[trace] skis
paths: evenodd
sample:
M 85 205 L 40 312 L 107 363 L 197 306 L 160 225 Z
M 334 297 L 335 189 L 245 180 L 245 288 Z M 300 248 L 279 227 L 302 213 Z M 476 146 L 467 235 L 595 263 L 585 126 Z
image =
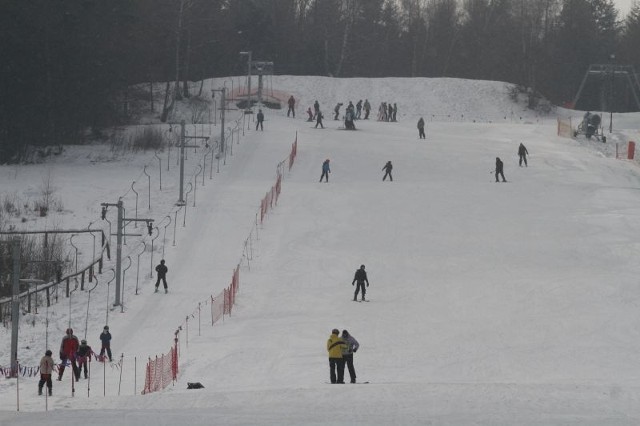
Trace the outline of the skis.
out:
M 351 300 L 354 302 L 370 302 L 370 299 L 365 299 L 367 300 Z
M 368 381 L 363 382 L 349 383 L 345 382 L 340 384 L 349 384 L 353 385 L 360 384 L 367 384 L 371 383 Z M 338 383 L 325 382 L 325 384 L 336 384 Z

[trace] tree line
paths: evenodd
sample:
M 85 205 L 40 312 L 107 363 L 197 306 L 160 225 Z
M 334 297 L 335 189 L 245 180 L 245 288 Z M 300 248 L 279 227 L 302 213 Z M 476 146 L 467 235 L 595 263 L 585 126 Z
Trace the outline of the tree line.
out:
M 111 0 L 1 0 L 0 5 L 0 33 L 3 55 L 0 96 L 0 163 L 20 160 L 28 147 L 80 143 L 100 129 L 123 121 L 122 99 L 133 84 L 170 80 L 174 97 L 190 96 L 186 82 L 217 76 L 246 74 L 247 62 L 238 52 L 250 50 L 255 60 L 273 61 L 275 74 L 347 77 L 446 77 L 503 81 L 517 84 L 531 94 L 542 95 L 558 105 L 573 99 L 590 64 L 626 64 L 640 70 L 640 6 L 637 2 L 628 15 L 622 18 L 611 0 Z M 614 105 L 620 111 L 630 109 L 623 99 Z

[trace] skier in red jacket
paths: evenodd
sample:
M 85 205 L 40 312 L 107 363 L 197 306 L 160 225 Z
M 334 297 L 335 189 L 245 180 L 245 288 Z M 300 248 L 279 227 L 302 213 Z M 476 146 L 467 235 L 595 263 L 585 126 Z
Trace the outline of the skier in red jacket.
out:
M 72 329 L 68 328 L 65 335 L 62 340 L 60 348 L 60 356 L 61 362 L 59 369 L 58 381 L 61 381 L 68 360 L 71 365 L 75 379 L 79 381 L 80 371 L 76 362 L 76 355 L 78 350 L 79 344 L 78 338 L 74 335 Z

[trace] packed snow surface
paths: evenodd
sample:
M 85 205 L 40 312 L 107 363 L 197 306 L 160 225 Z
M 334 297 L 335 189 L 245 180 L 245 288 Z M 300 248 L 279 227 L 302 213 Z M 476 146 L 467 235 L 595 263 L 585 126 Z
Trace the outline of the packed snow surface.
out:
M 640 114 L 616 114 L 607 143 L 557 137 L 556 117 L 580 119 L 582 112 L 560 111 L 537 115 L 511 99 L 504 83 L 445 79 L 347 79 L 281 76 L 269 78 L 265 92 L 292 94 L 298 100 L 295 119 L 286 117 L 286 109 L 266 109 L 264 132 L 240 117 L 228 154 L 216 160 L 205 148 L 187 150 L 185 188 L 187 209 L 177 207 L 179 184 L 176 148 L 122 155 L 103 145 L 73 146 L 42 164 L 0 167 L 0 195 L 27 204 L 38 198 L 48 181 L 60 207 L 43 219 L 27 212 L 11 220 L 17 229 L 110 228 L 100 217 L 100 204 L 124 201 L 127 217 L 152 218 L 158 230 L 151 239 L 142 225 L 126 227 L 131 234 L 123 247 L 124 307 L 114 307 L 113 256 L 95 282 L 50 306 L 21 316 L 19 355 L 22 366 L 35 367 L 48 347 L 56 359 L 60 340 L 69 325 L 97 351 L 102 327 L 108 321 L 113 337 L 114 364 L 93 362 L 90 381 L 81 378 L 72 397 L 69 369 L 48 398 L 37 396 L 37 376 L 0 381 L 0 422 L 3 426 L 88 424 L 95 425 L 350 425 L 354 424 L 399 425 L 631 425 L 640 423 L 640 297 L 638 252 L 640 248 L 640 170 L 635 162 L 615 158 L 615 147 L 626 154 L 626 141 L 639 140 Z M 347 329 L 362 345 L 355 356 L 358 385 L 330 385 L 326 342 L 333 328 Z M 156 394 L 141 395 L 147 359 L 167 352 L 180 326 L 179 381 Z M 207 301 L 227 287 L 240 263 L 240 288 L 232 314 L 212 326 Z M 357 132 L 339 130 L 343 123 L 332 119 L 334 104 L 368 98 L 372 106 L 371 119 L 356 121 Z M 285 169 L 280 197 L 261 225 L 258 215 L 261 200 L 275 182 L 277 165 L 287 157 L 297 138 L 297 156 L 291 170 Z M 352 275 L 361 264 L 367 265 L 370 303 L 353 303 Z M 169 294 L 153 292 L 152 267 L 163 257 L 168 265 Z M 93 238 L 85 234 L 74 237 L 81 267 L 92 258 Z M 187 135 L 220 137 L 220 122 L 187 126 Z M 398 122 L 375 121 L 380 102 L 398 103 Z M 0 327 L 0 365 L 9 366 L 11 326 Z M 306 121 L 305 110 L 317 99 L 325 116 L 323 130 Z M 239 84 L 242 77 L 205 81 L 205 90 Z M 494 183 L 495 157 L 504 160 L 507 183 Z M 528 167 L 518 167 L 517 148 L 521 142 L 529 149 Z M 318 183 L 323 160 L 331 159 L 329 183 Z M 393 162 L 393 182 L 381 181 L 385 162 Z M 425 117 L 427 140 L 419 140 L 415 122 Z M 241 111 L 230 110 L 225 124 L 232 130 Z M 167 138 L 174 138 L 180 127 L 162 125 Z M 187 391 L 187 382 L 202 382 L 204 389 Z M 108 218 L 115 227 L 115 210 L 109 209 Z

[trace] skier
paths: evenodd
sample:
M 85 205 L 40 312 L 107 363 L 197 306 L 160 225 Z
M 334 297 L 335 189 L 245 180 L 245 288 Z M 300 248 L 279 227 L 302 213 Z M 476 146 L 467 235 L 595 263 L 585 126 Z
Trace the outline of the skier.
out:
M 294 119 L 295 117 L 295 108 L 294 110 L 295 104 L 295 100 L 292 94 L 288 100 L 288 106 L 287 117 L 289 117 L 289 115 L 291 112 Z
M 365 286 L 365 282 L 367 288 L 369 286 L 369 282 L 365 270 L 365 265 L 361 265 L 361 267 L 356 271 L 352 283 L 352 287 L 357 282 L 356 290 L 355 291 L 353 301 L 357 301 L 357 296 L 361 288 L 362 290 L 362 296 L 361 301 L 365 301 L 365 292 L 366 294 Z
M 327 349 L 329 358 L 330 372 L 330 379 L 332 384 L 344 384 L 344 371 L 345 363 L 342 354 L 343 348 L 346 346 L 344 341 L 339 336 L 339 330 L 334 328 L 327 342 Z
M 324 129 L 323 122 L 322 124 L 323 114 L 322 115 L 321 111 L 317 111 L 316 118 L 316 123 L 315 128 L 317 128 L 319 124 L 320 126 L 320 127 Z
M 526 148 L 523 144 L 524 143 L 520 143 L 518 150 L 519 160 L 519 166 L 522 167 L 522 163 L 524 160 L 525 167 L 528 167 L 527 162 L 527 158 L 525 157 L 529 154 Z
M 40 365 L 40 379 L 38 385 L 38 395 L 42 395 L 42 390 L 45 383 L 46 383 L 48 390 L 48 396 L 52 396 L 52 374 L 54 367 L 54 362 L 52 358 L 52 350 L 46 350 L 45 355 L 41 358 Z
M 57 380 L 61 382 L 67 361 L 70 363 L 76 381 L 78 381 L 80 373 L 76 361 L 76 355 L 79 344 L 77 337 L 73 334 L 73 330 L 69 327 L 61 342 L 60 349 L 60 355 L 61 363 L 59 369 L 59 374 Z
M 323 177 L 325 178 L 325 182 L 328 183 L 328 174 L 331 173 L 330 166 L 330 161 L 331 160 L 327 159 L 323 162 L 322 167 L 322 172 L 319 183 L 320 182 L 322 182 Z
M 356 374 L 353 362 L 353 354 L 358 351 L 359 345 L 358 341 L 346 330 L 342 330 L 342 338 L 345 343 L 342 350 L 342 356 L 349 372 L 350 378 L 350 383 L 356 383 Z
M 424 128 L 425 124 L 424 120 L 422 117 L 418 120 L 417 127 L 419 131 L 419 138 L 422 139 L 426 139 Z
M 77 353 L 78 365 L 79 374 L 82 370 L 84 373 L 84 378 L 87 379 L 88 377 L 88 370 L 87 363 L 91 361 L 91 356 L 93 352 L 91 348 L 87 343 L 87 341 L 83 339 L 80 343 Z
M 387 161 L 387 163 L 383 166 L 382 170 L 385 170 L 385 175 L 384 175 L 382 180 L 385 181 L 387 176 L 390 178 L 390 181 L 394 181 L 393 180 L 391 173 L 393 167 L 391 161 Z
M 363 100 L 359 100 L 356 105 L 356 114 L 355 119 L 361 119 L 362 101 Z
M 337 103 L 334 109 L 335 117 L 334 115 L 334 120 L 338 120 L 340 107 L 344 104 L 342 103 Z
M 387 117 L 386 121 L 394 121 L 392 120 L 393 116 L 393 107 L 390 101 L 388 104 L 388 110 Z
M 369 117 L 371 106 L 367 98 L 365 101 L 363 107 L 365 111 L 365 115 L 364 119 L 367 120 Z
M 310 122 L 312 122 L 314 117 L 313 113 L 311 109 L 311 107 L 309 107 L 307 111 L 308 117 L 307 121 Z
M 378 116 L 377 120 L 380 121 L 387 121 L 386 118 L 387 111 L 386 104 L 385 102 L 381 102 L 380 106 L 379 107 Z
M 397 104 L 395 103 L 394 102 L 393 107 L 392 121 L 395 122 L 397 121 Z
M 498 156 L 497 158 L 496 156 L 495 175 L 495 182 L 499 182 L 499 178 L 498 180 L 499 174 L 502 178 L 502 182 L 506 182 L 506 180 L 503 173 L 503 163 Z
M 256 125 L 256 132 L 258 129 L 259 126 L 260 128 L 260 130 L 263 131 L 263 127 L 264 115 L 261 109 L 259 109 L 259 111 L 256 117 L 257 120 Z
M 356 130 L 354 122 L 354 115 L 353 108 L 350 109 L 348 108 L 345 114 L 345 129 L 350 130 Z
M 314 118 L 316 118 L 316 117 L 320 111 L 319 101 L 315 100 L 314 105 Z
M 168 293 L 168 287 L 166 279 L 166 275 L 168 271 L 168 269 L 165 265 L 165 261 L 166 260 L 162 259 L 159 265 L 157 265 L 155 269 L 157 273 L 157 280 L 155 284 L 155 292 L 157 292 L 159 287 L 160 282 L 162 279 L 164 285 L 165 293 Z
M 101 350 L 99 356 L 100 360 L 103 361 L 105 352 L 106 352 L 110 361 L 112 361 L 112 353 L 110 348 L 110 344 L 112 337 L 109 330 L 109 326 L 105 324 L 103 331 L 100 335 L 101 345 L 102 343 Z

